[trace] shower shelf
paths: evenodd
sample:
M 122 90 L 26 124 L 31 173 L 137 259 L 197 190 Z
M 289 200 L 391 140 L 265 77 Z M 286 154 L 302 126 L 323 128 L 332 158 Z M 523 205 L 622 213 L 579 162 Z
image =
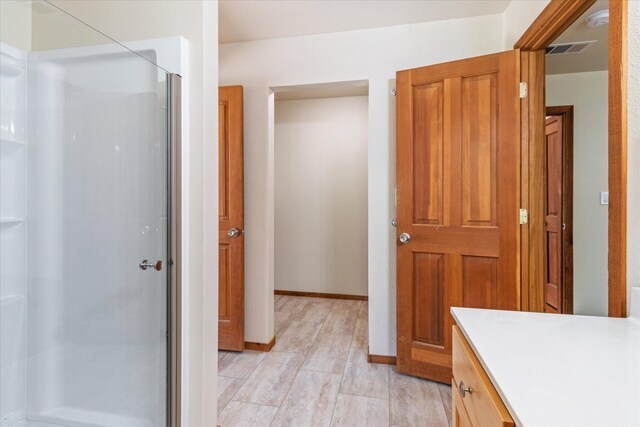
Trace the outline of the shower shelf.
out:
M 0 218 L 0 223 L 3 224 L 17 224 L 25 221 L 25 219 L 23 218 L 12 217 L 8 217 L 6 218 Z
M 3 156 L 8 155 L 19 150 L 27 145 L 25 142 L 17 140 L 7 139 L 0 139 L 0 151 Z
M 1 69 L 1 75 L 9 77 L 16 77 L 24 73 L 25 69 L 20 63 L 19 60 L 5 53 L 0 53 Z
M 13 139 L 8 139 L 2 138 L 4 139 L 0 139 L 0 143 L 3 145 L 23 146 L 26 146 L 26 142 L 24 141 L 17 140 Z
M 4 305 L 5 304 L 14 302 L 19 301 L 25 298 L 25 296 L 23 295 L 7 295 L 9 296 L 1 297 L 0 300 L 0 304 Z

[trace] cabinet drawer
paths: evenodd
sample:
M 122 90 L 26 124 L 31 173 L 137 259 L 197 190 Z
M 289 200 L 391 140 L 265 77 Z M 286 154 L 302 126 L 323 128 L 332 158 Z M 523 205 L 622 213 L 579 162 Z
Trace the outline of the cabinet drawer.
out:
M 482 427 L 514 426 L 514 422 L 472 349 L 460 330 L 458 326 L 453 326 L 453 338 L 452 342 L 453 358 L 453 386 L 458 392 L 457 396 L 464 407 L 473 426 Z M 469 388 L 471 391 L 462 392 L 462 388 Z

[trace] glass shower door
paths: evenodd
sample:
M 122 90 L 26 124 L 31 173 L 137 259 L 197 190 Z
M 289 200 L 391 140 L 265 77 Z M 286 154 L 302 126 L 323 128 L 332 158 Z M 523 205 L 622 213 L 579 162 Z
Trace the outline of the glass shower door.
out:
M 153 63 L 156 53 L 151 44 L 141 52 L 132 52 L 45 2 L 3 1 L 3 15 L 30 7 L 31 38 L 28 44 L 9 44 L 13 39 L 2 34 L 2 110 L 2 246 L 0 254 L 2 277 L 0 314 L 2 318 L 0 421 L 4 426 L 167 426 L 168 336 L 168 112 L 167 73 Z

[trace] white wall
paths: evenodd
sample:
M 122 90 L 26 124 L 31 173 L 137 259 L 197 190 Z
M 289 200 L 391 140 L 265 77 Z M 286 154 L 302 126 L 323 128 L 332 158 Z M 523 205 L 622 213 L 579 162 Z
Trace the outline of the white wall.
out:
M 2 42 L 20 50 L 27 51 L 31 50 L 31 24 L 32 18 L 31 5 L 26 2 L 20 2 L 16 0 L 4 0 L 0 2 L 0 39 Z
M 187 199 L 189 216 L 184 219 L 189 229 L 183 229 L 183 238 L 188 239 L 187 249 L 189 253 L 188 283 L 183 283 L 188 294 L 184 311 L 188 316 L 186 320 L 189 333 L 182 338 L 188 342 L 187 377 L 183 385 L 183 395 L 189 402 L 183 410 L 185 425 L 191 426 L 216 425 L 217 325 L 208 319 L 217 319 L 217 117 L 218 35 L 217 24 L 218 20 L 217 1 L 125 1 L 121 0 L 95 1 L 54 0 L 52 3 L 120 42 L 128 42 L 183 35 L 189 46 L 189 70 L 188 117 L 184 118 L 189 128 L 189 145 L 187 149 L 189 184 Z
M 245 222 L 246 229 L 245 276 L 245 340 L 266 343 L 274 334 L 273 313 L 274 268 L 273 223 L 274 201 L 273 178 L 273 127 L 269 119 L 273 107 L 270 87 L 357 80 L 369 80 L 368 172 L 368 269 L 370 324 L 370 352 L 382 355 L 395 355 L 396 326 L 395 305 L 395 230 L 389 225 L 394 213 L 395 101 L 390 91 L 394 86 L 395 72 L 399 70 L 500 51 L 504 44 L 502 30 L 502 14 L 480 17 L 329 34 L 220 45 L 220 79 L 222 85 L 241 84 L 245 90 Z
M 367 158 L 368 96 L 279 101 L 275 103 L 275 289 L 281 290 L 359 295 L 367 295 Z
M 608 311 L 608 278 L 607 269 L 608 205 L 600 205 L 599 196 L 600 191 L 608 191 L 608 111 L 608 71 L 600 71 L 546 76 L 546 106 L 574 105 L 574 143 L 573 210 L 574 302 L 574 314 L 606 316 Z
M 504 50 L 512 49 L 514 45 L 544 8 L 548 5 L 549 0 L 512 0 L 507 7 L 502 15 L 503 19 L 503 30 Z
M 628 291 L 635 286 L 640 286 L 640 233 L 640 89 L 640 1 L 630 1 L 628 13 L 628 29 L 629 33 L 628 48 L 628 116 L 628 212 L 627 219 L 628 223 L 627 236 L 628 257 L 627 266 Z

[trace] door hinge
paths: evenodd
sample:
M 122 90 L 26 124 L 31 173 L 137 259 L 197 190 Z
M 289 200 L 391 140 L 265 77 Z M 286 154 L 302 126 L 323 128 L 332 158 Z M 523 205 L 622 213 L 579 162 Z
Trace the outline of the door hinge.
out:
M 526 82 L 520 82 L 519 87 L 520 98 L 526 98 L 528 93 L 528 86 Z
M 523 225 L 528 223 L 528 213 L 527 209 L 524 209 L 522 207 L 519 211 L 519 222 L 522 226 Z

